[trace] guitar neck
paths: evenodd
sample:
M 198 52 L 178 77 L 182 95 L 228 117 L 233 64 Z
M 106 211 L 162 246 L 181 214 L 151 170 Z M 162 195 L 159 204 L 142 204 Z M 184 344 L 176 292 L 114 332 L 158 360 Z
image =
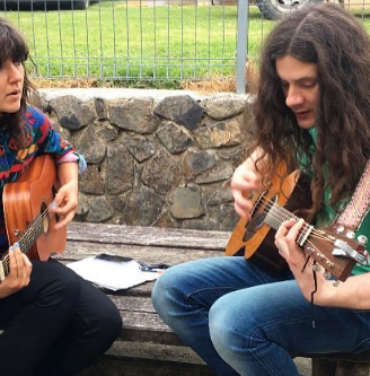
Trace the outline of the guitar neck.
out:
M 295 215 L 284 208 L 273 202 L 271 202 L 271 208 L 267 211 L 264 219 L 264 223 L 275 230 L 278 230 L 284 221 L 292 219 L 298 220 L 300 218 Z M 297 243 L 302 247 L 305 243 L 313 229 L 313 226 L 309 225 L 305 223 L 302 228 L 297 239 Z
M 40 213 L 26 230 L 18 239 L 19 247 L 22 253 L 27 253 L 28 251 L 43 232 L 43 219 L 46 214 L 47 216 L 47 209 L 42 213 Z M 8 253 L 0 262 L 0 281 L 3 281 L 10 272 L 9 265 L 10 262 Z

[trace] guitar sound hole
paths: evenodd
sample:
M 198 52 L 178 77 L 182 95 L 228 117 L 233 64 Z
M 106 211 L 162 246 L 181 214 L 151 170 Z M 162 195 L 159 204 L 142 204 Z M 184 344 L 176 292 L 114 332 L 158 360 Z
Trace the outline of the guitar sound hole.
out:
M 252 213 L 251 212 L 252 217 L 251 221 L 247 224 L 246 230 L 243 237 L 243 241 L 245 242 L 251 239 L 255 234 L 260 227 L 264 225 L 267 216 L 272 207 L 272 204 L 277 201 L 277 195 L 270 199 L 266 199 L 264 192 L 258 199 L 255 204 Z
M 253 217 L 251 221 L 248 225 L 244 234 L 243 239 L 244 242 L 247 241 L 253 237 L 258 229 L 259 228 L 264 224 L 264 221 L 267 215 L 263 212 L 257 212 Z

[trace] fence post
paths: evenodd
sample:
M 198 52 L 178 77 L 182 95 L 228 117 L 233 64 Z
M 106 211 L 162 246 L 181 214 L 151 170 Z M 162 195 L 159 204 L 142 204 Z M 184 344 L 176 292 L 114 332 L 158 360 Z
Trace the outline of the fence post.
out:
M 248 16 L 249 0 L 238 0 L 238 14 L 237 41 L 236 66 L 236 90 L 238 94 L 245 94 L 246 90 L 246 76 L 245 67 L 247 60 L 248 29 Z

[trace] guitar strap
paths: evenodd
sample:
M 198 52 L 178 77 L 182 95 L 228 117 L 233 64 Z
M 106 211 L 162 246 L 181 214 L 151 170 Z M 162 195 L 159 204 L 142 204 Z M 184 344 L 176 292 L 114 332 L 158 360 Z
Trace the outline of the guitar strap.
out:
M 350 201 L 346 206 L 344 211 L 342 213 L 338 218 L 336 222 L 341 225 L 351 230 L 356 231 L 360 226 L 363 220 L 368 212 L 370 208 L 370 161 L 368 161 L 364 171 L 352 197 Z
M 370 208 L 370 161 L 368 161 L 359 182 L 351 199 L 341 214 L 337 219 L 336 223 L 343 226 L 348 229 L 355 231 L 359 228 L 363 220 L 367 214 Z M 313 274 L 315 289 L 311 293 L 312 326 L 314 329 L 315 327 L 314 300 L 314 296 L 317 290 L 317 278 L 315 269 L 313 267 Z M 333 285 L 337 286 L 338 282 L 337 280 Z

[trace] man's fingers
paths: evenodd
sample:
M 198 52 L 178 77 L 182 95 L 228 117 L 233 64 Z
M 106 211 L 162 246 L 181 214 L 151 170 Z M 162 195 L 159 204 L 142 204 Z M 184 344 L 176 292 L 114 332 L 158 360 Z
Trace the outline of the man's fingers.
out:
M 281 256 L 288 260 L 293 260 L 300 259 L 302 255 L 300 250 L 298 249 L 297 240 L 300 231 L 305 222 L 303 219 L 295 220 L 297 219 L 291 219 L 282 223 L 277 232 L 275 238 L 275 244 Z
M 276 234 L 278 238 L 279 237 L 287 237 L 295 239 L 298 235 L 300 230 L 304 224 L 305 223 L 303 219 L 299 219 L 298 221 L 295 219 L 289 219 L 291 220 L 284 221 L 280 226 Z

